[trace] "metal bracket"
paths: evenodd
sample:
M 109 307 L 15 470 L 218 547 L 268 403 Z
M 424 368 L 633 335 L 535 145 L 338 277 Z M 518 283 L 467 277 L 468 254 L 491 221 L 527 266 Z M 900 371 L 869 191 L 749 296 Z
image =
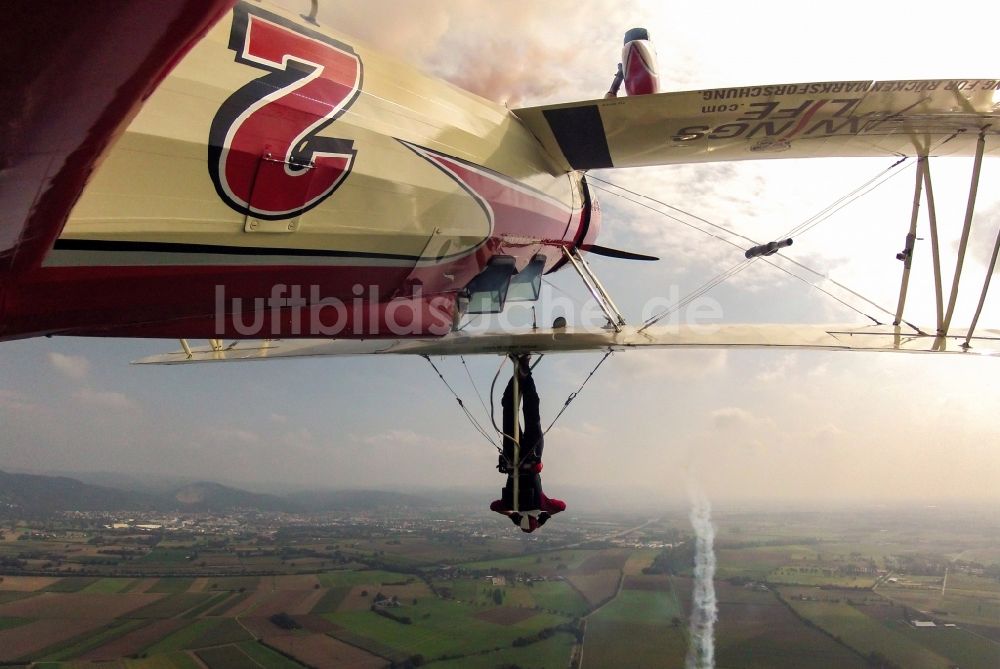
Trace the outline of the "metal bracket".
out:
M 296 232 L 299 228 L 300 222 L 300 217 L 272 220 L 258 218 L 251 215 L 247 215 L 244 222 L 244 233 L 288 234 Z M 288 164 L 283 160 L 275 158 L 271 153 L 267 152 L 259 159 L 250 198 L 252 208 L 254 197 L 253 193 L 256 187 L 258 178 L 265 177 L 275 170 L 284 170 Z M 314 164 L 295 164 L 295 169 L 314 170 Z M 313 176 L 303 176 L 303 186 L 307 185 Z

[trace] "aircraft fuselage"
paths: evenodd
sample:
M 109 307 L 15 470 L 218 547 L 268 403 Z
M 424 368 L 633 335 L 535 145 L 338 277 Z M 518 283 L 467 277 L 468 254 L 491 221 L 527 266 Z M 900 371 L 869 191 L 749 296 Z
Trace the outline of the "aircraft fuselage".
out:
M 262 3 L 238 3 L 197 42 L 148 98 L 122 134 L 98 161 L 51 249 L 36 264 L 4 277 L 0 339 L 57 334 L 112 336 L 238 338 L 317 336 L 365 337 L 443 334 L 450 329 L 461 291 L 498 256 L 512 256 L 519 271 L 541 255 L 547 273 L 563 263 L 562 249 L 592 244 L 599 228 L 599 213 L 580 174 L 563 174 L 536 140 L 506 108 L 419 73 L 360 44 Z

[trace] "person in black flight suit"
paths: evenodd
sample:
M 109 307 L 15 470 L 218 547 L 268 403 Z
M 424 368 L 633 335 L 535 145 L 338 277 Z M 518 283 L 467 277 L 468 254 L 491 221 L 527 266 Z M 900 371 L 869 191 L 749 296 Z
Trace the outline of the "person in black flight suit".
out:
M 520 466 L 514 462 L 514 442 L 512 438 L 519 412 L 513 401 L 513 376 L 507 385 L 502 399 L 503 417 L 503 450 L 497 469 L 508 476 L 500 498 L 492 502 L 490 509 L 506 516 L 523 531 L 530 533 L 547 522 L 551 516 L 566 509 L 566 504 L 562 500 L 548 498 L 542 490 L 540 474 L 542 470 L 542 456 L 544 440 L 540 419 L 540 402 L 531 373 L 528 355 L 522 355 L 518 357 L 517 372 L 521 397 L 523 401 L 524 429 L 520 431 Z M 514 511 L 513 496 L 513 479 L 515 472 L 519 479 L 518 511 Z

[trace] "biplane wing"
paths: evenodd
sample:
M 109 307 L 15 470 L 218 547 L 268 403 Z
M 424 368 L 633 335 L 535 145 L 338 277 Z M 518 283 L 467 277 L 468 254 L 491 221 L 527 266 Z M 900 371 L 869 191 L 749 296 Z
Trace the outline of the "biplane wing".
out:
M 239 341 L 227 346 L 217 341 L 211 346 L 152 356 L 137 360 L 134 364 L 181 364 L 201 362 L 227 362 L 291 358 L 382 354 L 440 356 L 491 354 L 614 351 L 654 348 L 667 349 L 739 348 L 806 349 L 841 351 L 858 351 L 995 355 L 1000 353 L 1000 330 L 983 330 L 966 343 L 966 334 L 958 329 L 944 337 L 918 332 L 907 327 L 812 325 L 732 324 L 716 326 L 668 326 L 639 329 L 625 327 L 621 331 L 585 329 L 541 329 L 516 333 L 473 333 L 457 332 L 435 339 L 382 339 L 350 340 L 312 339 L 260 341 Z
M 863 157 L 929 155 L 954 156 L 973 155 L 980 132 L 987 135 L 987 155 L 1000 153 L 1000 80 L 920 80 L 916 81 L 854 81 L 769 85 L 633 96 L 540 106 L 513 111 L 565 170 L 628 167 L 756 159 L 828 157 Z

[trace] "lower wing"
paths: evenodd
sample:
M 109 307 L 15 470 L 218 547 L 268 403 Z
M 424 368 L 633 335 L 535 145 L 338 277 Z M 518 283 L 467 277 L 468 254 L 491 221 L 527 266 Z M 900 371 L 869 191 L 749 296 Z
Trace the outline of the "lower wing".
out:
M 968 340 L 964 332 L 955 331 L 943 337 L 915 331 L 908 327 L 880 326 L 857 326 L 748 324 L 739 325 L 624 328 L 619 332 L 601 330 L 541 329 L 518 333 L 471 333 L 457 332 L 435 339 L 361 340 L 308 340 L 242 341 L 226 346 L 218 342 L 206 348 L 193 348 L 184 343 L 187 350 L 152 356 L 134 362 L 138 364 L 179 364 L 199 362 L 224 362 L 309 357 L 384 354 L 435 356 L 486 354 L 613 351 L 653 348 L 673 349 L 732 348 L 813 349 L 818 350 L 965 354 L 974 355 L 995 355 L 1000 353 L 1000 329 L 987 329 Z

